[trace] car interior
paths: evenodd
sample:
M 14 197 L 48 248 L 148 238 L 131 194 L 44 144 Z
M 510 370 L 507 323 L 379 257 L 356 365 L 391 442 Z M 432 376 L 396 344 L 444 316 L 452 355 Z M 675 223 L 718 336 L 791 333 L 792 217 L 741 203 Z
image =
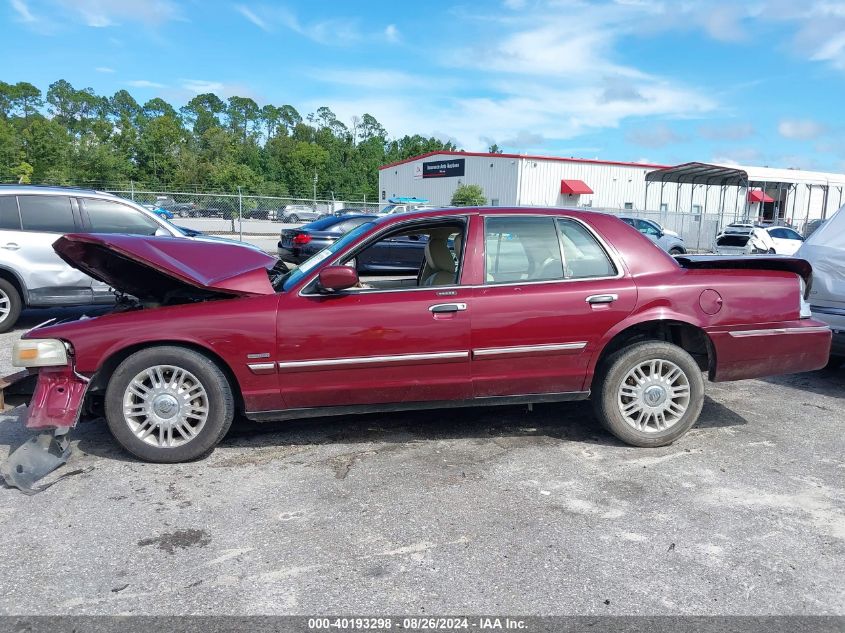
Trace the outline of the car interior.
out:
M 424 224 L 398 230 L 384 235 L 361 250 L 354 253 L 341 263 L 358 268 L 358 260 L 366 258 L 367 250 L 378 247 L 385 248 L 386 242 L 403 237 L 412 237 L 414 242 L 424 243 L 420 255 L 421 262 L 417 271 L 402 274 L 380 275 L 366 274 L 359 270 L 360 285 L 361 289 L 396 289 L 455 285 L 459 279 L 462 248 L 465 227 L 462 222 L 451 221 L 447 223 Z

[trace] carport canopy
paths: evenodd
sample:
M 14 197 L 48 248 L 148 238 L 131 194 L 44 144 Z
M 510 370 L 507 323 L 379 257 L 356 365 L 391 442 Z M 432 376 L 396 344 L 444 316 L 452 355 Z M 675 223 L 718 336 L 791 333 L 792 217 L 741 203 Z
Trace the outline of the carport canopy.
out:
M 746 171 L 738 168 L 695 162 L 691 162 L 667 168 L 650 171 L 646 175 L 646 182 L 670 182 L 682 184 L 707 184 L 725 186 L 746 186 L 748 182 L 748 175 Z

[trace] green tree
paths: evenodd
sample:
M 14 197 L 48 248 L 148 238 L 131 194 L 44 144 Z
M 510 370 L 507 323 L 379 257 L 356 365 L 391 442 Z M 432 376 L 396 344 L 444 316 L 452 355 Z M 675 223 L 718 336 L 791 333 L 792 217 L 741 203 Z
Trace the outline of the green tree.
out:
M 458 186 L 453 195 L 451 201 L 452 206 L 480 206 L 486 204 L 486 199 L 480 186 L 473 184 L 463 184 Z

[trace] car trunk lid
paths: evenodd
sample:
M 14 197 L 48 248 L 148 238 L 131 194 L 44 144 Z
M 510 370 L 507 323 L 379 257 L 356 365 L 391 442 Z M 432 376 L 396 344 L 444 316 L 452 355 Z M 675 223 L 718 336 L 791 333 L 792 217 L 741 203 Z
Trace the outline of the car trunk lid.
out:
M 742 269 L 775 270 L 793 272 L 802 277 L 809 287 L 812 274 L 812 267 L 810 263 L 803 259 L 793 257 L 756 255 L 742 256 L 694 255 L 675 256 L 676 261 L 684 268 L 691 269 Z
M 120 292 L 134 296 L 143 301 L 167 302 L 169 298 L 179 296 L 199 299 L 270 294 L 275 292 L 269 280 L 268 271 L 277 261 L 271 256 L 236 244 L 204 242 L 181 238 L 151 237 L 110 234 L 68 234 L 58 239 L 53 245 L 54 250 L 67 263 Z

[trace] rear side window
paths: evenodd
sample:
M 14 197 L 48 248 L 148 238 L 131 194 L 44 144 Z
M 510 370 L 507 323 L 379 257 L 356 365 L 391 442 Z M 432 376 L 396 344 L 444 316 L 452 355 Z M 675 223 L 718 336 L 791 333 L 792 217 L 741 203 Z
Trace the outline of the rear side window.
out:
M 604 249 L 589 230 L 579 222 L 568 219 L 559 219 L 558 224 L 564 257 L 565 275 L 567 279 L 583 279 L 601 277 L 611 277 L 617 275 L 617 270 Z
M 158 223 L 137 210 L 117 202 L 98 199 L 84 199 L 83 203 L 91 225 L 91 231 L 95 233 L 116 233 L 151 236 L 155 234 L 159 227 Z
M 18 197 L 21 221 L 23 230 L 32 231 L 64 233 L 71 233 L 76 231 L 70 199 L 68 196 L 23 195 Z
M 345 233 L 370 220 L 370 218 L 366 217 L 357 217 L 359 218 L 349 219 L 339 223 L 330 229 L 334 232 L 341 233 Z
M 11 230 L 21 230 L 20 217 L 18 211 L 16 196 L 2 196 L 0 199 L 0 229 Z
M 485 244 L 486 278 L 487 283 L 508 283 L 522 281 L 538 281 L 563 279 L 563 269 L 560 246 L 557 236 L 553 217 L 490 217 L 485 222 Z

